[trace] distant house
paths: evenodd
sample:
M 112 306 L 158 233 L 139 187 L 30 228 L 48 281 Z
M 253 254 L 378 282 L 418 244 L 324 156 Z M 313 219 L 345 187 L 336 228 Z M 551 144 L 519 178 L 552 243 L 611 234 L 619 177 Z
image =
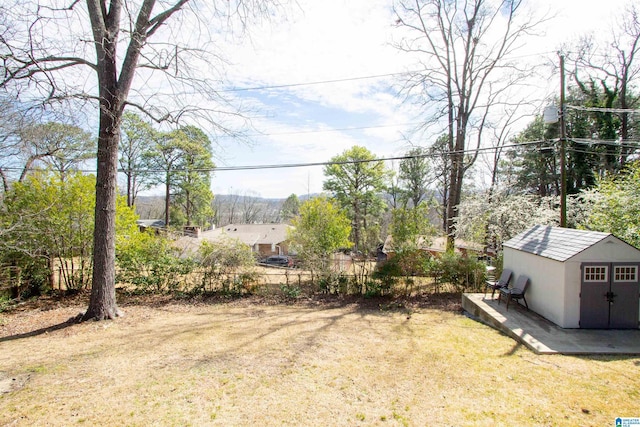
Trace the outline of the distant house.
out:
M 639 288 L 640 250 L 609 233 L 544 226 L 538 225 L 503 243 L 504 268 L 512 269 L 515 278 L 522 274 L 530 277 L 530 283 L 526 296 L 530 309 L 563 328 L 636 329 L 640 326 Z
M 140 231 L 144 231 L 148 229 L 161 230 L 165 228 L 165 221 L 161 219 L 147 219 L 143 220 L 137 220 L 136 222 Z
M 230 224 L 223 227 L 201 232 L 191 236 L 186 236 L 182 237 L 176 242 L 178 246 L 186 248 L 197 248 L 202 241 L 216 242 L 225 239 L 235 239 L 250 247 L 252 251 L 262 257 L 273 255 L 289 255 L 288 229 L 293 228 L 287 224 Z
M 425 251 L 433 255 L 438 255 L 446 252 L 447 236 L 434 237 L 424 236 L 419 236 L 417 239 L 417 245 L 418 249 Z M 483 247 L 475 243 L 465 241 L 461 239 L 455 239 L 455 252 L 465 255 L 470 253 L 476 255 L 481 255 Z M 383 246 L 380 249 L 378 255 L 378 260 L 385 260 L 393 257 L 395 250 L 393 246 L 393 237 L 388 235 Z

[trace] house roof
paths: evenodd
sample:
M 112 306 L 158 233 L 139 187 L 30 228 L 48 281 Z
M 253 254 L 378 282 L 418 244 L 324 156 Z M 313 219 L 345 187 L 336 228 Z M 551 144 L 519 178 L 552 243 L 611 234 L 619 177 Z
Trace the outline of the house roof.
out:
M 532 228 L 521 233 L 509 240 L 503 243 L 503 247 L 510 248 L 530 253 L 562 262 L 566 261 L 571 258 L 608 237 L 612 236 L 610 233 L 537 225 Z
M 253 246 L 257 244 L 278 244 L 287 240 L 287 235 L 288 229 L 292 227 L 287 224 L 229 224 L 229 225 L 211 230 L 202 232 L 200 238 L 204 240 L 215 241 L 223 237 L 228 237 L 236 239 L 249 246 Z
M 140 219 L 136 221 L 136 222 L 138 226 L 146 227 L 163 228 L 165 227 L 165 223 L 163 219 Z
M 422 250 L 433 252 L 446 252 L 447 238 L 446 236 L 433 237 L 423 236 L 419 236 L 416 238 L 417 247 Z M 458 250 L 467 250 L 481 252 L 482 250 L 482 246 L 472 242 L 468 242 L 461 239 L 455 238 L 455 248 Z M 382 250 L 383 253 L 389 253 L 394 252 L 392 235 L 388 235 L 385 240 Z

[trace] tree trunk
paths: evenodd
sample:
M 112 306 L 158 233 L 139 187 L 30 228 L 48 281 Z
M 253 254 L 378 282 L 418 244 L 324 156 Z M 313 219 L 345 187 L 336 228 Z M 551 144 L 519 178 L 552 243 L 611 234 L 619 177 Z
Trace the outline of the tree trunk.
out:
M 446 222 L 447 243 L 446 248 L 447 252 L 453 252 L 455 248 L 455 228 L 454 219 L 456 215 L 456 209 L 460 201 L 461 181 L 459 178 L 460 173 L 463 169 L 458 158 L 460 156 L 455 152 L 452 156 L 452 160 L 449 187 L 449 197 L 447 205 Z
M 457 208 L 461 200 L 462 185 L 464 176 L 464 151 L 466 134 L 461 126 L 458 126 L 458 131 L 456 137 L 454 151 L 451 155 L 451 166 L 449 188 L 449 197 L 447 207 L 447 252 L 453 252 L 455 248 L 455 226 L 454 219 L 457 215 Z
M 2 181 L 2 187 L 5 193 L 8 192 L 9 187 L 7 177 L 3 169 L 0 168 L 0 177 Z
M 187 226 L 191 226 L 192 205 L 191 200 L 190 193 L 187 189 L 185 192 L 185 201 L 186 199 L 185 205 L 186 225 Z
M 55 289 L 55 266 L 54 257 L 51 255 L 47 254 L 47 259 L 49 271 L 49 285 L 52 290 Z M 60 286 L 58 286 L 58 290 L 60 290 Z
M 93 319 L 98 320 L 112 319 L 121 315 L 116 303 L 115 286 L 115 207 L 117 191 L 117 169 L 119 134 L 119 115 L 117 117 L 101 105 L 100 118 L 100 128 L 98 141 L 95 219 L 94 238 L 94 263 L 91 298 L 87 312 L 83 315 L 83 320 Z M 100 99 L 102 104 L 108 103 Z
M 626 165 L 627 160 L 630 150 L 626 146 L 628 139 L 628 125 L 629 117 L 628 113 L 624 112 L 621 116 L 621 126 L 620 130 L 621 148 L 620 158 L 619 161 L 620 169 L 624 169 Z M 619 97 L 620 99 L 620 105 L 621 109 L 625 110 L 629 108 L 627 101 L 627 74 L 625 68 L 625 72 L 623 76 L 621 88 Z
M 165 195 L 165 228 L 169 228 L 170 206 L 170 174 L 169 170 L 170 166 L 168 166 L 167 173 L 166 172 Z
M 353 227 L 355 251 L 357 254 L 360 249 L 361 230 L 360 225 L 361 227 L 360 218 L 360 204 L 356 196 L 352 205 L 354 210 L 354 218 L 352 227 Z
M 129 170 L 127 174 L 127 206 L 129 207 L 133 206 L 133 191 L 132 186 L 133 186 L 131 173 L 133 172 L 129 169 Z

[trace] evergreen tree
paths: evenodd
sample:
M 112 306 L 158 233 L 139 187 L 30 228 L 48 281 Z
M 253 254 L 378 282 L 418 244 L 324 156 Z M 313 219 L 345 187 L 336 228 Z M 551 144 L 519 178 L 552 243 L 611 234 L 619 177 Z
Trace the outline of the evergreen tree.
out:
M 296 194 L 291 194 L 284 202 L 281 208 L 281 218 L 286 222 L 290 221 L 300 213 L 300 203 L 299 199 Z
M 346 209 L 351 218 L 352 230 L 352 237 L 356 251 L 374 250 L 379 240 L 379 227 L 376 223 L 385 206 L 380 194 L 384 187 L 386 173 L 383 161 L 376 161 L 374 155 L 364 147 L 355 146 L 330 160 L 331 164 L 325 166 L 324 172 L 326 179 L 323 185 L 324 189 L 330 192 L 342 208 Z
M 430 167 L 426 148 L 417 147 L 405 153 L 408 158 L 401 160 L 400 165 L 399 178 L 405 199 L 411 202 L 414 208 L 427 198 L 429 192 L 427 187 L 430 181 Z

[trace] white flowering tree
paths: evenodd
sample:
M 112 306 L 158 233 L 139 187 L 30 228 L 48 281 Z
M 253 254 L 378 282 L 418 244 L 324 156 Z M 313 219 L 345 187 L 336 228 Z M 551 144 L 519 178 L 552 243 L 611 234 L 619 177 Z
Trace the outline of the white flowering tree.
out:
M 537 224 L 548 225 L 557 225 L 559 218 L 558 197 L 542 197 L 526 194 L 515 195 L 504 192 L 500 192 L 493 195 L 492 202 L 488 204 L 486 195 L 482 193 L 473 194 L 465 198 L 459 206 L 458 215 L 455 220 L 457 237 L 498 247 L 504 242 L 519 233 Z

